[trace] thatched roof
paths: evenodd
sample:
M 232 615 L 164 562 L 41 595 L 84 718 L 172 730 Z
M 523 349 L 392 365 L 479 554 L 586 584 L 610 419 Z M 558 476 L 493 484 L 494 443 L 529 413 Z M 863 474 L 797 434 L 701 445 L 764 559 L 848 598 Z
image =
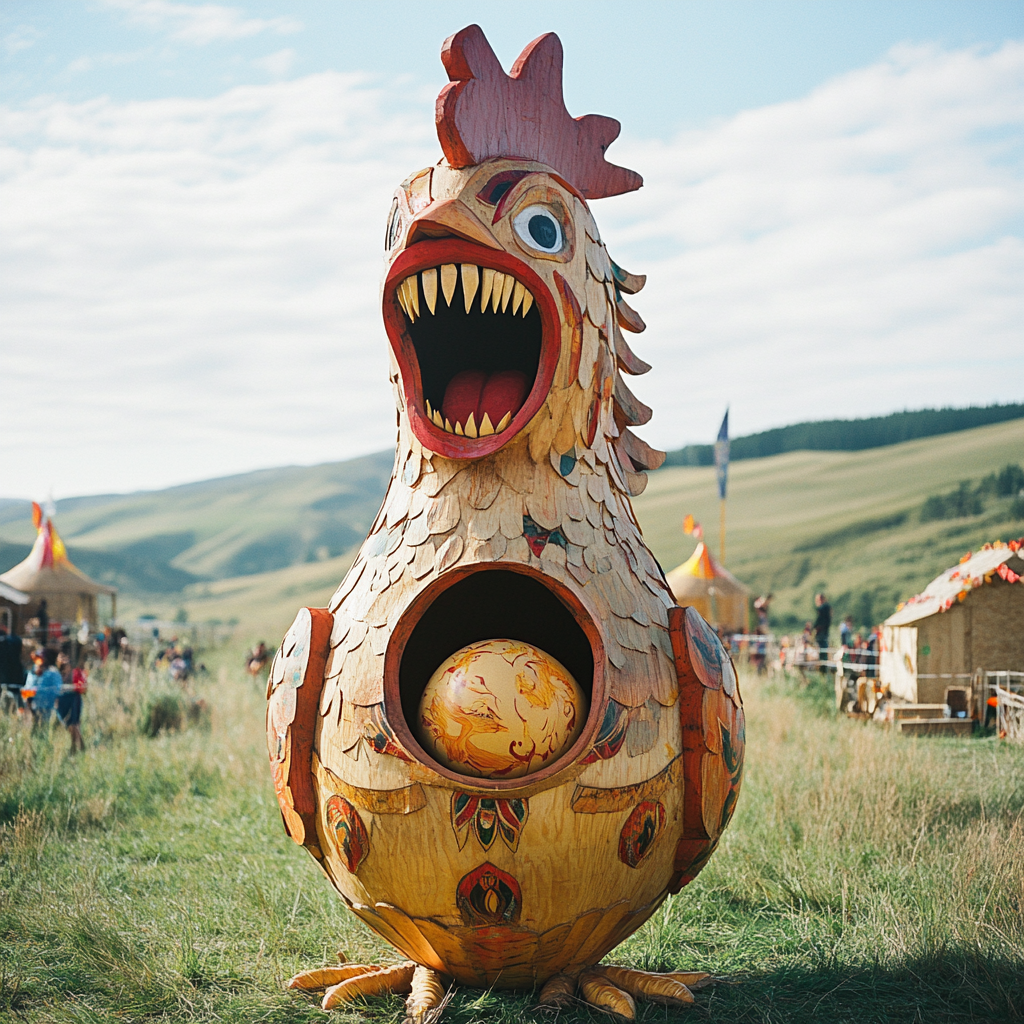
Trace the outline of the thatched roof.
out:
M 933 580 L 923 591 L 900 606 L 895 613 L 885 620 L 885 625 L 906 625 L 947 610 L 956 603 L 964 600 L 971 591 L 991 582 L 996 577 L 1024 585 L 1024 538 L 1007 544 L 1000 542 L 985 545 L 977 554 L 967 553 L 958 565 L 949 568 Z
M 678 604 L 695 608 L 714 627 L 745 632 L 748 626 L 748 607 L 749 589 L 724 568 L 711 554 L 702 541 L 687 561 L 667 574 L 667 581 Z

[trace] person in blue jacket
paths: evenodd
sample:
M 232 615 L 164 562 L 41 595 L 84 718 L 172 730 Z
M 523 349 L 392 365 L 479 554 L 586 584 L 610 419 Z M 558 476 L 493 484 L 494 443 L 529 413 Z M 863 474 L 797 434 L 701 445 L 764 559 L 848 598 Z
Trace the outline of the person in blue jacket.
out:
M 37 724 L 47 724 L 52 714 L 56 703 L 61 692 L 63 680 L 59 671 L 56 667 L 58 652 L 51 648 L 46 648 L 43 653 L 43 670 L 35 682 L 36 693 L 33 702 L 33 713 Z

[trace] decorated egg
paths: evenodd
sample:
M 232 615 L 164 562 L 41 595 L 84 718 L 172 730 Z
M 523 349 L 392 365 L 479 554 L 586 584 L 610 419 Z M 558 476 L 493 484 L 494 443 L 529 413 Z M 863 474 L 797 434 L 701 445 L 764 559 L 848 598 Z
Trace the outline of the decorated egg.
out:
M 571 674 L 554 657 L 529 644 L 502 638 L 472 643 L 447 658 L 432 675 L 420 700 L 417 736 L 427 752 L 441 764 L 461 774 L 491 779 L 514 778 L 529 775 L 557 761 L 575 742 L 588 715 L 587 698 Z

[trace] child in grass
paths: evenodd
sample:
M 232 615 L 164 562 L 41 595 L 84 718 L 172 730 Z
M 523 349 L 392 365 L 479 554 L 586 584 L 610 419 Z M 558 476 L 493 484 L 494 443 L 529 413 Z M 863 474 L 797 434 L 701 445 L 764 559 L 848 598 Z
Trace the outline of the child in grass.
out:
M 56 705 L 57 714 L 67 729 L 71 738 L 71 755 L 84 748 L 80 727 L 82 698 L 87 688 L 87 678 L 81 665 L 71 670 L 69 660 L 62 653 L 61 658 L 67 671 L 62 673 L 64 684 Z

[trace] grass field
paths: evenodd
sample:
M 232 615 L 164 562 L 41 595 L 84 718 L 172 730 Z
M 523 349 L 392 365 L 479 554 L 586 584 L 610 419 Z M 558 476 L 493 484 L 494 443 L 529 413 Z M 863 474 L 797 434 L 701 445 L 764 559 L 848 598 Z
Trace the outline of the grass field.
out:
M 699 993 L 697 1006 L 681 1012 L 641 1003 L 641 1020 L 881 1022 L 1009 1021 L 1024 1016 L 1024 751 L 992 740 L 904 740 L 873 727 L 834 717 L 826 683 L 746 679 L 748 769 L 736 816 L 716 856 L 702 875 L 608 958 L 648 969 L 709 969 L 732 980 Z M 30 1022 L 297 1021 L 325 1019 L 313 998 L 286 993 L 282 983 L 296 970 L 332 961 L 339 948 L 351 958 L 389 959 L 395 954 L 346 912 L 308 856 L 283 835 L 263 750 L 263 691 L 240 671 L 240 646 L 202 655 L 211 672 L 194 689 L 208 703 L 209 719 L 151 740 L 138 732 L 139 718 L 166 685 L 120 675 L 117 665 L 89 690 L 83 726 L 88 752 L 71 761 L 64 733 L 33 737 L 16 719 L 0 716 L 0 1018 Z M 550 1020 L 531 1010 L 535 996 L 459 991 L 444 1019 L 458 1023 Z M 391 999 L 332 1014 L 339 1021 L 400 1021 L 401 1002 Z M 561 1021 L 608 1020 L 583 1008 L 560 1016 Z

